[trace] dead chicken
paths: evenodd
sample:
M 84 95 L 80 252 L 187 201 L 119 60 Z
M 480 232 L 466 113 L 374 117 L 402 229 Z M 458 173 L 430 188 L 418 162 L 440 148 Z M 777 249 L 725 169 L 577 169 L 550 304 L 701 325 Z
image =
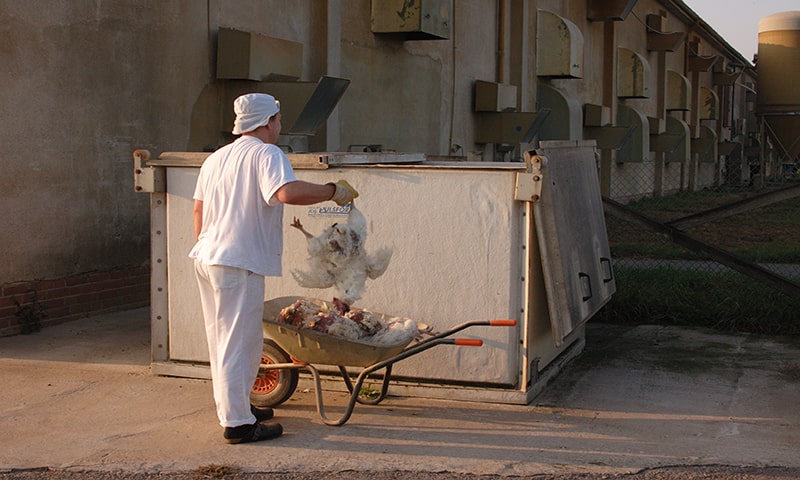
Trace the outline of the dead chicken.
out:
M 281 310 L 275 321 L 291 325 L 299 329 L 309 329 L 343 338 L 349 340 L 356 340 L 378 346 L 389 346 L 404 345 L 413 340 L 419 340 L 425 335 L 432 335 L 430 327 L 407 318 L 393 317 L 383 320 L 370 311 L 351 307 L 337 298 L 334 298 L 332 307 L 325 303 L 318 304 L 309 300 L 299 299 L 289 306 Z
M 367 223 L 363 214 L 351 203 L 347 223 L 335 223 L 316 236 L 305 230 L 299 219 L 295 217 L 291 226 L 298 229 L 306 236 L 308 243 L 307 249 L 309 254 L 308 263 L 309 270 L 304 271 L 294 270 L 290 272 L 301 287 L 320 289 L 334 286 L 337 290 L 341 300 L 347 304 L 351 304 L 361 298 L 365 286 L 366 278 L 376 279 L 386 271 L 392 255 L 392 249 L 385 247 L 370 255 L 365 250 Z

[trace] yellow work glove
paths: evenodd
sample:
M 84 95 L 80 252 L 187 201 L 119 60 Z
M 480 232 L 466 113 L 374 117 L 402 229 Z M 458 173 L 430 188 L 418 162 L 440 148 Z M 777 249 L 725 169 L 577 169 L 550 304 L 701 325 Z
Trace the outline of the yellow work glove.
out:
M 335 192 L 331 199 L 340 206 L 343 206 L 351 202 L 355 198 L 359 196 L 359 194 L 346 180 L 339 180 L 337 183 L 328 183 L 335 186 Z

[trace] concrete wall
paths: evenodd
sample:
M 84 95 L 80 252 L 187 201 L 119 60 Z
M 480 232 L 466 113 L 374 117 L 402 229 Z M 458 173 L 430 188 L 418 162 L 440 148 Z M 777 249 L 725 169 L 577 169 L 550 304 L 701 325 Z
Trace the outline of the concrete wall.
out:
M 450 40 L 411 40 L 396 34 L 373 34 L 370 29 L 370 0 L 157 0 L 133 2 L 122 0 L 0 0 L 0 18 L 5 26 L 0 34 L 0 70 L 2 115 L 0 196 L 6 217 L 0 235 L 4 261 L 0 265 L 0 285 L 34 281 L 146 265 L 149 259 L 148 195 L 133 193 L 131 152 L 139 147 L 151 150 L 155 156 L 165 151 L 192 151 L 229 141 L 228 126 L 221 125 L 224 92 L 232 83 L 215 79 L 218 28 L 235 28 L 303 44 L 300 81 L 313 82 L 325 74 L 351 79 L 351 85 L 322 133 L 311 141 L 316 149 L 345 150 L 356 144 L 379 144 L 389 150 L 465 156 L 471 152 L 484 160 L 496 160 L 493 145 L 475 143 L 476 117 L 472 110 L 475 80 L 517 84 L 521 111 L 534 111 L 541 82 L 556 87 L 581 104 L 608 104 L 603 92 L 605 22 L 587 21 L 588 0 L 478 0 L 454 3 Z M 537 15 L 540 8 L 561 15 L 579 27 L 584 38 L 584 73 L 581 79 L 549 79 L 536 76 Z M 652 195 L 657 164 L 652 155 L 644 163 L 617 163 L 613 156 L 603 159 L 604 187 L 619 189 L 622 198 Z M 646 28 L 641 21 L 680 0 L 639 0 L 625 19 L 614 24 L 618 44 L 638 52 L 654 64 L 655 54 L 646 50 Z M 697 43 L 700 55 L 720 55 L 724 65 L 732 54 L 673 7 L 665 14 L 665 30 L 686 31 Z M 671 164 L 663 171 L 663 192 L 710 186 L 720 177 L 703 167 L 690 186 L 691 165 Z M 666 68 L 686 73 L 689 43 L 666 56 Z M 620 101 L 650 116 L 659 116 L 654 98 Z M 713 88 L 710 71 L 698 74 L 698 84 Z M 679 114 L 694 127 L 699 123 L 689 112 Z M 733 115 L 746 114 L 746 106 L 736 104 Z M 252 82 L 253 90 L 265 88 L 260 82 Z
M 130 269 L 132 282 L 147 292 L 146 283 L 140 285 L 140 267 L 149 261 L 148 197 L 133 193 L 131 151 L 136 147 L 185 149 L 192 108 L 203 85 L 207 83 L 210 60 L 205 5 L 195 1 L 143 2 L 38 1 L 22 2 L 9 0 L 0 2 L 0 17 L 3 25 L 0 52 L 0 102 L 4 127 L 0 131 L 0 160 L 4 173 L 0 178 L 0 201 L 5 219 L 0 234 L 3 260 L 0 264 L 0 285 L 16 285 L 30 293 L 36 289 L 35 280 L 71 278 L 85 272 Z M 12 297 L 2 295 L 0 317 L 7 316 L 14 306 Z M 31 296 L 19 295 L 14 298 L 25 304 Z M 51 317 L 56 315 L 57 307 L 49 304 Z

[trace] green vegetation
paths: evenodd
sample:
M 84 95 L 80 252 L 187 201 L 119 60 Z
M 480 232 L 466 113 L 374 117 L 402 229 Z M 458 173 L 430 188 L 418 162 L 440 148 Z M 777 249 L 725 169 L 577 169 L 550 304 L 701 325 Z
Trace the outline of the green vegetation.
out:
M 746 260 L 757 262 L 780 263 L 800 263 L 800 244 L 797 240 L 800 235 L 800 197 L 792 199 L 687 229 L 686 233 L 702 241 L 728 251 Z M 622 220 L 609 216 L 606 221 L 613 256 L 622 258 L 698 259 L 694 254 L 670 242 L 662 236 Z M 748 195 L 726 192 L 703 191 L 694 193 L 683 193 L 668 197 L 645 199 L 629 204 L 631 208 L 660 222 L 668 222 L 692 214 L 744 199 Z
M 728 332 L 742 332 L 777 335 L 800 335 L 800 298 L 792 298 L 766 286 L 759 284 L 748 277 L 734 272 L 725 273 L 671 268 L 667 267 L 643 268 L 627 267 L 614 267 L 616 277 L 617 291 L 610 302 L 597 314 L 596 319 L 607 323 L 630 324 L 659 324 L 700 326 Z
M 364 384 L 359 391 L 359 397 L 370 400 L 376 400 L 380 395 L 380 390 L 373 388 L 372 385 Z
M 746 276 L 726 269 L 720 269 L 718 264 L 672 243 L 666 238 L 636 225 L 612 216 L 606 218 L 612 257 L 626 260 L 615 265 L 617 293 L 595 318 L 606 322 L 632 324 L 646 323 L 703 326 L 722 331 L 793 335 L 800 335 L 800 298 L 792 298 Z M 751 262 L 794 265 L 791 281 L 800 282 L 800 197 L 683 230 L 687 234 Z M 682 193 L 669 197 L 644 199 L 628 205 L 641 213 L 660 222 L 667 222 L 744 199 L 754 193 L 703 191 L 694 193 Z M 676 268 L 671 260 L 689 260 L 697 263 L 691 268 Z
M 37 293 L 33 290 L 30 294 L 30 302 L 24 305 L 15 298 L 13 300 L 18 310 L 13 314 L 18 318 L 21 325 L 21 334 L 29 334 L 37 332 L 41 330 L 41 319 L 48 317 L 45 308 L 39 303 Z

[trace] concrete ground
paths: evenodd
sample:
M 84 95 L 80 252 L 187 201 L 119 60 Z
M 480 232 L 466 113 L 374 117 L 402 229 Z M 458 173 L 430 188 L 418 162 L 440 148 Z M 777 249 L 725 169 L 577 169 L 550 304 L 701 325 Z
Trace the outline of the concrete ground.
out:
M 164 472 L 207 471 L 227 466 L 246 472 L 329 472 L 418 472 L 421 476 L 442 472 L 503 477 L 592 473 L 609 475 L 663 467 L 687 466 L 784 467 L 781 478 L 800 476 L 800 338 L 757 337 L 660 326 L 627 327 L 588 323 L 586 351 L 566 367 L 530 406 L 515 406 L 390 397 L 377 406 L 357 405 L 348 423 L 341 427 L 325 426 L 316 414 L 313 393 L 300 389 L 276 414 L 287 433 L 277 440 L 237 446 L 224 445 L 214 412 L 210 381 L 153 376 L 149 370 L 149 309 L 140 309 L 73 321 L 32 335 L 0 338 L 0 473 L 46 467 L 65 471 Z M 327 391 L 325 405 L 331 416 L 345 403 L 345 395 Z

